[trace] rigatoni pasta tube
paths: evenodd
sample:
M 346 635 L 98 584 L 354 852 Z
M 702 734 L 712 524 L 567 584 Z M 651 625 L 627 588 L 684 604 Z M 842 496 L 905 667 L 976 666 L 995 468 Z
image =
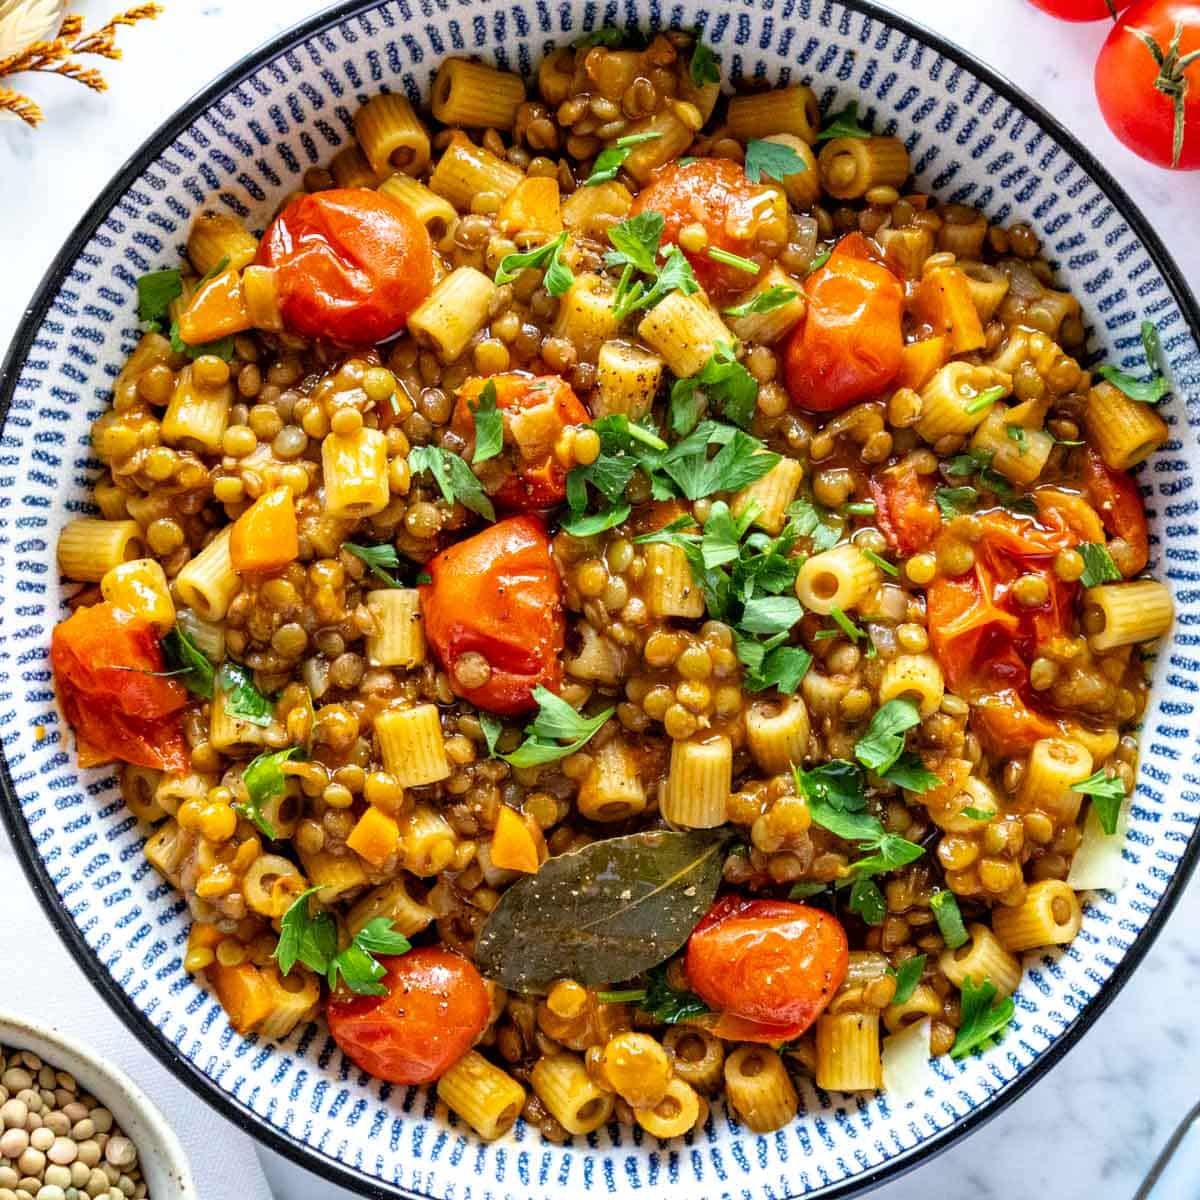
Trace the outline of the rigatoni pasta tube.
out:
M 660 811 L 667 821 L 686 828 L 712 828 L 725 823 L 732 776 L 732 743 L 725 736 L 714 736 L 705 741 L 673 741 L 670 768 L 660 794 Z
M 109 571 L 123 563 L 140 558 L 144 553 L 141 528 L 136 521 L 128 520 L 113 521 L 87 517 L 73 519 L 62 528 L 57 545 L 57 557 L 61 573 L 69 579 L 90 582 L 100 582 Z
M 461 212 L 472 212 L 472 202 L 477 196 L 486 195 L 496 197 L 496 209 L 524 178 L 523 172 L 485 149 L 475 145 L 464 134 L 456 133 L 440 158 L 429 179 L 429 188 L 452 203 Z
M 740 1120 L 754 1132 L 765 1133 L 784 1127 L 796 1116 L 799 1104 L 797 1093 L 780 1055 L 767 1045 L 741 1045 L 724 1060 L 724 1078 L 727 1098 Z
M 562 220 L 565 227 L 573 232 L 602 241 L 610 227 L 627 216 L 632 205 L 633 198 L 627 187 L 615 180 L 596 185 L 578 188 L 565 199 L 562 206 Z
M 1090 389 L 1084 413 L 1084 422 L 1091 440 L 1107 465 L 1116 470 L 1125 470 L 1142 461 L 1169 439 L 1169 427 L 1153 407 L 1130 398 L 1111 383 L 1104 380 Z
M 409 329 L 417 338 L 433 348 L 446 363 L 453 362 L 461 355 L 473 337 L 482 329 L 489 319 L 491 305 L 497 289 L 492 279 L 474 268 L 465 266 L 456 268 L 439 281 L 429 296 L 418 306 L 409 319 Z
M 302 1022 L 312 1019 L 317 1013 L 321 998 L 321 988 L 319 978 L 310 972 L 294 970 L 286 976 L 281 975 L 276 966 L 272 964 L 258 969 L 261 980 L 265 983 L 270 1004 L 270 1011 L 257 1025 L 257 1032 L 261 1037 L 272 1040 L 284 1039 Z
M 1002 382 L 990 368 L 976 366 L 958 359 L 938 369 L 921 390 L 921 415 L 916 427 L 921 437 L 932 443 L 949 434 L 968 434 L 983 422 L 991 406 L 975 404 L 980 393 L 993 386 L 1003 386 Z
M 668 105 L 649 118 L 636 122 L 626 131 L 626 135 L 633 136 L 651 133 L 658 136 L 633 145 L 621 166 L 640 185 L 645 185 L 656 168 L 678 157 L 692 143 L 696 131 Z
M 378 184 L 379 177 L 358 142 L 352 142 L 331 158 L 329 169 L 338 187 L 343 188 L 372 188 Z
M 252 753 L 265 744 L 265 727 L 244 719 L 231 710 L 226 692 L 218 680 L 209 709 L 209 723 L 208 740 L 213 748 L 228 754 Z
M 123 365 L 113 386 L 114 398 L 119 397 L 128 390 L 136 391 L 138 378 L 149 368 L 160 363 L 169 364 L 173 354 L 169 339 L 154 330 L 143 334 L 135 348 Z
M 179 871 L 192 843 L 191 838 L 185 834 L 173 817 L 162 825 L 147 839 L 144 850 L 145 857 L 158 872 L 178 887 Z
M 1024 901 L 1016 907 L 998 907 L 993 910 L 992 922 L 995 935 L 1005 949 L 1014 953 L 1045 946 L 1066 944 L 1076 936 L 1082 923 L 1082 912 L 1076 893 L 1062 880 L 1050 879 L 1037 882 L 1029 886 Z
M 280 855 L 264 854 L 254 860 L 242 876 L 241 889 L 247 903 L 254 912 L 272 919 L 282 917 L 296 897 L 305 887 L 303 877 L 295 864 Z
M 781 532 L 788 519 L 787 510 L 797 495 L 803 476 L 803 466 L 795 459 L 784 456 L 762 477 L 738 491 L 732 499 L 730 507 L 735 518 L 740 518 L 752 505 L 756 511 L 751 523 L 774 536 Z
M 526 99 L 525 85 L 520 76 L 487 65 L 459 58 L 451 58 L 443 62 L 439 68 L 432 87 L 431 101 L 434 117 L 445 125 L 472 128 L 491 128 L 507 132 L 513 128 L 518 108 Z
M 407 937 L 411 937 L 428 927 L 434 920 L 435 914 L 431 908 L 415 899 L 411 893 L 407 878 L 401 873 L 398 877 L 373 889 L 356 902 L 346 915 L 346 925 L 351 934 L 355 934 L 373 920 L 380 917 L 386 918 L 397 931 Z
M 188 365 L 179 372 L 174 392 L 161 421 L 161 436 L 168 444 L 197 443 L 205 450 L 216 453 L 220 448 L 222 438 L 228 423 L 228 413 L 233 400 L 233 382 L 215 387 L 200 387 L 193 378 L 194 366 Z
M 625 820 L 643 811 L 646 806 L 645 790 L 640 777 L 637 761 L 630 747 L 621 738 L 615 738 L 594 751 L 592 768 L 580 785 L 576 803 L 580 814 L 587 819 L 600 822 L 611 822 Z
M 512 1127 L 524 1106 L 526 1094 L 520 1083 L 476 1051 L 471 1050 L 444 1072 L 437 1084 L 437 1097 L 466 1122 L 485 1140 L 490 1141 L 502 1136 Z
M 575 1055 L 562 1052 L 541 1057 L 533 1066 L 530 1076 L 530 1082 L 539 1098 L 551 1114 L 568 1133 L 579 1135 L 590 1133 L 606 1122 L 612 1112 L 613 1098 L 598 1087 L 591 1079 L 582 1060 Z
M 596 390 L 593 397 L 593 411 L 597 418 L 613 415 L 625 415 L 633 422 L 641 419 L 650 409 L 662 379 L 663 362 L 660 357 L 638 346 L 619 340 L 607 340 L 600 346 L 597 357 Z
M 612 306 L 613 298 L 611 285 L 603 276 L 581 273 L 576 275 L 566 293 L 561 297 L 554 335 L 573 344 L 581 361 L 595 362 L 601 346 L 616 335 L 619 325 Z
M 819 1087 L 833 1091 L 853 1091 L 878 1089 L 882 1085 L 879 1033 L 879 1019 L 876 1013 L 845 1012 L 819 1017 L 816 1030 L 816 1082 Z
M 938 965 L 943 974 L 957 987 L 961 988 L 968 977 L 977 981 L 987 978 L 995 985 L 1000 995 L 1007 996 L 1015 991 L 1021 979 L 1021 965 L 1018 959 L 1003 946 L 989 927 L 979 922 L 968 926 L 969 940 L 957 949 L 945 949 L 939 957 Z
M 847 612 L 869 597 L 879 585 L 881 577 L 878 569 L 855 544 L 848 543 L 816 554 L 806 559 L 797 574 L 794 590 L 802 605 L 810 611 L 827 616 L 836 608 Z
M 297 852 L 311 885 L 320 887 L 317 897 L 320 904 L 327 907 L 333 905 L 340 897 L 358 889 L 367 883 L 366 871 L 360 859 L 354 854 L 336 855 L 326 849 L 310 853 L 298 847 Z
M 225 213 L 203 212 L 195 218 L 189 231 L 186 253 L 198 275 L 204 276 L 214 271 L 224 262 L 227 266 L 239 271 L 254 261 L 258 247 L 257 240 L 236 217 Z
M 409 709 L 387 708 L 375 716 L 374 727 L 385 769 L 393 775 L 402 788 L 416 787 L 439 781 L 450 776 L 438 710 L 433 704 L 423 704 Z
M 364 426 L 350 434 L 329 433 L 321 442 L 324 491 L 324 511 L 331 517 L 357 519 L 383 511 L 390 499 L 388 476 L 387 441 L 384 432 Z
M 1152 640 L 1160 637 L 1170 629 L 1175 614 L 1171 592 L 1162 582 L 1155 580 L 1136 580 L 1130 582 L 1107 584 L 1091 588 L 1085 592 L 1084 628 L 1089 634 L 1089 641 L 1094 650 L 1101 651 Z
M 985 324 L 992 319 L 1009 290 L 1010 284 L 1009 278 L 997 268 L 977 261 L 959 261 L 957 265 L 966 277 L 971 296 L 981 322 Z
M 357 110 L 354 118 L 355 132 L 365 155 L 377 176 L 383 177 L 397 170 L 413 176 L 422 175 L 430 160 L 430 140 L 428 132 L 405 97 L 390 93 L 377 95 Z
M 400 820 L 400 861 L 405 868 L 418 877 L 434 876 L 449 866 L 454 856 L 457 840 L 453 829 L 441 814 L 427 804 L 419 804 Z
M 672 1056 L 674 1072 L 678 1077 L 702 1094 L 711 1094 L 719 1085 L 723 1077 L 724 1047 L 721 1039 L 699 1026 L 678 1024 L 670 1027 L 663 1036 L 663 1044 Z
M 907 999 L 899 1003 L 892 1003 L 885 1008 L 882 1015 L 885 1026 L 889 1032 L 894 1033 L 925 1018 L 939 1016 L 943 1009 L 943 1000 L 930 984 L 920 983 L 913 990 Z
M 792 134 L 811 146 L 820 130 L 821 118 L 820 109 L 815 93 L 806 85 L 794 85 L 789 87 L 748 95 L 734 96 L 729 101 L 727 117 L 728 130 L 731 136 L 744 143 L 754 139 L 767 139 L 774 134 Z
M 669 294 L 647 313 L 638 326 L 639 336 L 664 359 L 669 369 L 679 378 L 686 378 L 698 373 L 710 359 L 720 344 L 733 342 L 733 335 L 716 311 L 697 294 L 686 295 L 679 290 Z
M 376 631 L 366 636 L 367 661 L 373 666 L 398 666 L 410 668 L 425 662 L 426 648 L 418 589 L 400 588 L 375 589 L 366 594 L 367 609 L 375 623 Z
M 411 208 L 418 218 L 426 227 L 435 243 L 442 239 L 457 216 L 455 209 L 445 198 L 436 194 L 423 184 L 404 173 L 394 173 L 377 186 L 379 191 Z
M 739 294 L 733 307 L 739 307 L 774 289 L 790 290 L 793 298 L 767 312 L 754 312 L 730 319 L 729 326 L 740 341 L 771 344 L 783 338 L 804 316 L 806 305 L 802 286 L 799 281 L 786 273 L 776 264 L 772 264 L 748 291 Z
M 899 654 L 885 663 L 879 682 L 879 701 L 881 705 L 893 699 L 907 699 L 917 704 L 921 717 L 928 717 L 939 709 L 945 690 L 943 672 L 938 662 L 932 655 L 925 653 Z
M 1022 808 L 1043 810 L 1063 827 L 1075 824 L 1083 797 L 1073 786 L 1088 778 L 1093 773 L 1093 757 L 1087 747 L 1076 741 L 1062 738 L 1044 738 L 1035 743 L 1030 752 L 1026 768 L 1021 780 L 1018 796 Z
M 666 1095 L 655 1106 L 633 1109 L 636 1122 L 651 1135 L 664 1140 L 683 1135 L 701 1123 L 707 1114 L 707 1104 L 690 1085 L 681 1078 L 675 1077 L 668 1082 Z
M 831 139 L 822 149 L 818 160 L 822 184 L 830 195 L 843 200 L 860 198 L 873 188 L 884 186 L 901 187 L 910 172 L 909 154 L 902 141 L 894 137 L 846 137 Z
M 1029 485 L 1038 479 L 1048 460 L 1055 443 L 1054 438 L 1043 429 L 1026 427 L 1020 419 L 1019 409 L 1024 409 L 1024 405 L 1009 407 L 997 404 L 988 411 L 985 418 L 976 430 L 971 442 L 971 448 L 989 457 L 992 469 L 1016 483 Z
M 241 581 L 233 566 L 229 546 L 232 529 L 231 524 L 220 530 L 213 539 L 180 570 L 174 581 L 175 593 L 181 603 L 192 610 L 204 621 L 215 622 L 223 619 L 233 598 L 241 588 Z
M 107 570 L 101 581 L 101 592 L 104 599 L 125 612 L 148 621 L 163 636 L 175 625 L 175 606 L 162 565 L 154 558 L 138 558 L 121 563 Z
M 645 555 L 648 605 L 653 616 L 696 619 L 702 616 L 705 610 L 703 594 L 693 577 L 686 555 L 680 547 L 664 543 L 647 544 Z
M 807 750 L 810 733 L 810 722 L 806 704 L 800 696 L 792 696 L 780 702 L 759 701 L 750 705 L 745 718 L 747 740 L 751 754 L 761 769 L 770 774 L 779 774 L 787 771 L 792 763 L 800 764 Z
M 279 299 L 277 273 L 275 268 L 252 264 L 244 269 L 242 275 L 242 290 L 245 306 L 253 328 L 264 331 L 279 332 L 283 331 L 283 322 Z

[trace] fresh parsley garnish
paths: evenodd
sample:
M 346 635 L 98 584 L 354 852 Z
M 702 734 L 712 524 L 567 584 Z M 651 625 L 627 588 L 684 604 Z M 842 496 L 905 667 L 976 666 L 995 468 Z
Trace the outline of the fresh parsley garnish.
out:
M 495 511 L 491 501 L 484 492 L 479 480 L 462 457 L 435 446 L 415 446 L 409 451 L 408 460 L 410 470 L 414 475 L 426 470 L 432 474 L 444 499 L 449 503 L 460 502 L 467 508 L 489 521 L 495 521 Z
M 871 131 L 863 126 L 858 119 L 858 100 L 851 100 L 844 109 L 829 117 L 816 137 L 815 143 L 836 138 L 865 138 L 873 136 Z
M 1106 547 L 1100 544 L 1084 542 L 1075 547 L 1084 560 L 1084 570 L 1079 579 L 1084 587 L 1090 588 L 1106 582 L 1120 581 L 1123 577 Z
M 964 406 L 964 412 L 972 415 L 981 412 L 990 407 L 1005 395 L 1005 388 L 1000 385 L 995 385 L 980 392 Z
M 943 520 L 948 521 L 959 515 L 972 512 L 977 505 L 979 493 L 977 489 L 969 484 L 955 487 L 937 487 L 934 492 L 934 498 Z
M 1170 392 L 1170 385 L 1161 372 L 1161 345 L 1156 327 L 1149 321 L 1142 321 L 1141 332 L 1144 357 L 1150 372 L 1149 378 L 1143 380 L 1107 365 L 1098 368 L 1097 373 L 1120 390 L 1131 399 L 1153 405 L 1158 403 Z
M 613 506 L 601 512 L 586 516 L 569 515 L 562 520 L 561 529 L 577 538 L 591 537 L 621 524 L 629 518 L 632 509 L 627 502 Z
M 989 822 L 995 818 L 996 813 L 992 811 L 986 810 L 973 806 L 969 806 L 961 809 L 961 815 L 968 817 L 970 819 L 985 822 Z
M 591 31 L 581 36 L 572 43 L 574 49 L 585 49 L 600 46 L 615 48 L 622 45 L 626 37 L 626 31 L 616 27 L 604 26 Z
M 670 430 L 678 436 L 690 434 L 698 423 L 702 409 L 702 401 L 707 401 L 708 408 L 718 410 L 723 417 L 743 429 L 747 429 L 753 420 L 759 389 L 757 381 L 737 359 L 733 345 L 719 342 L 713 354 L 696 375 L 676 381 L 672 386 L 669 413 Z
M 764 176 L 780 182 L 790 176 L 807 170 L 805 162 L 790 145 L 752 138 L 747 144 L 744 165 L 745 176 L 752 182 L 759 182 Z
M 1012 996 L 1006 996 L 994 1004 L 998 989 L 986 978 L 978 985 L 969 977 L 964 980 L 961 990 L 960 1023 L 955 1041 L 950 1051 L 951 1057 L 956 1059 L 961 1058 L 996 1035 L 1010 1024 L 1015 1012 L 1015 1005 Z
M 710 47 L 697 39 L 689 64 L 689 77 L 694 87 L 701 88 L 707 84 L 720 82 L 720 70 L 714 54 Z
M 400 558 L 393 544 L 384 544 L 376 546 L 366 546 L 344 541 L 342 548 L 362 561 L 372 573 L 389 587 L 398 588 L 406 586 L 389 572 L 400 568 Z
M 615 710 L 611 707 L 591 717 L 582 715 L 563 699 L 540 685 L 533 690 L 533 697 L 538 705 L 538 713 L 525 731 L 527 737 L 513 752 L 501 756 L 512 765 L 518 767 L 529 767 L 557 761 L 576 752 L 592 738 L 612 715 Z
M 568 236 L 565 230 L 550 242 L 531 250 L 507 255 L 500 262 L 493 281 L 498 285 L 510 283 L 522 269 L 534 268 L 544 270 L 543 287 L 551 296 L 561 296 L 569 289 L 574 279 L 571 269 L 562 262 L 561 253 Z
M 619 321 L 635 312 L 652 306 L 672 291 L 678 290 L 686 294 L 695 293 L 699 287 L 691 268 L 678 246 L 672 246 L 661 267 L 657 261 L 665 222 L 663 214 L 650 210 L 612 225 L 607 234 L 613 249 L 605 254 L 606 266 L 623 268 L 614 298 L 614 313 Z M 635 278 L 639 273 L 648 277 L 651 283 Z
M 675 1024 L 687 1019 L 704 1015 L 710 1011 L 703 1001 L 691 992 L 678 990 L 671 987 L 667 980 L 667 964 L 663 963 L 647 971 L 647 985 L 644 998 L 639 1001 L 639 1008 L 651 1016 L 656 1023 Z
M 750 275 L 758 275 L 761 270 L 760 265 L 752 260 L 717 247 L 710 247 L 705 248 L 705 256 L 711 260 L 720 264 L 726 265 Z
M 841 538 L 843 526 L 836 516 L 826 511 L 806 497 L 799 497 L 788 507 L 788 515 L 796 530 L 798 537 L 809 537 L 814 553 L 832 548 Z
M 968 936 L 954 892 L 943 890 L 934 894 L 929 902 L 946 946 L 951 949 L 956 949 L 967 942 Z
M 1117 830 L 1121 805 L 1126 798 L 1125 785 L 1120 778 L 1107 775 L 1102 768 L 1086 779 L 1071 785 L 1072 789 L 1082 794 L 1089 795 L 1105 834 L 1114 835 Z
M 904 733 L 918 724 L 920 720 L 918 709 L 911 701 L 899 698 L 889 701 L 879 708 L 873 716 L 866 732 L 855 745 L 855 756 L 862 765 L 878 774 L 886 773 L 898 760 L 904 748 Z
M 886 574 L 895 577 L 899 577 L 899 568 L 894 564 L 889 561 L 873 550 L 864 548 L 861 553 L 880 570 Z
M 169 338 L 173 351 L 193 359 L 203 356 L 216 356 L 227 362 L 232 359 L 234 351 L 234 337 L 231 335 L 205 343 L 193 344 L 184 342 L 180 334 L 177 320 L 170 325 Z
M 265 803 L 284 792 L 286 781 L 282 771 L 282 764 L 301 755 L 301 747 L 293 746 L 280 751 L 259 753 L 244 769 L 242 780 L 248 794 L 247 804 L 236 803 L 233 808 L 249 819 L 270 839 L 275 839 L 280 835 L 263 815 L 262 808 Z
M 161 641 L 165 661 L 172 674 L 176 675 L 189 691 L 202 698 L 211 699 L 213 694 L 215 671 L 213 664 L 199 648 L 186 630 L 176 624 Z
M 832 255 L 832 248 L 825 248 L 814 256 L 809 265 L 807 274 L 811 274 L 826 264 Z
M 740 304 L 723 310 L 723 314 L 736 319 L 748 316 L 768 313 L 791 302 L 798 294 L 795 289 L 782 285 L 772 285 Z
M 903 1004 L 909 1000 L 919 983 L 924 970 L 927 955 L 919 954 L 905 960 L 898 968 L 888 968 L 888 973 L 895 977 L 896 985 L 891 1004 Z
M 1011 440 L 1017 444 L 1019 456 L 1023 456 L 1027 453 L 1028 433 L 1024 428 L 1018 425 L 1006 424 L 1005 428 L 1006 436 Z
M 255 686 L 251 672 L 237 662 L 225 661 L 216 674 L 216 684 L 224 695 L 226 709 L 232 716 L 262 727 L 269 726 L 273 719 L 273 704 Z
M 1018 494 L 1008 479 L 992 468 L 993 451 L 982 448 L 971 448 L 967 452 L 953 457 L 946 462 L 943 468 L 946 475 L 953 477 L 976 476 L 980 487 L 992 493 L 1003 506 L 1014 512 L 1029 514 L 1036 514 L 1036 505 L 1031 496 Z
M 857 876 L 851 884 L 848 908 L 853 912 L 861 916 L 866 924 L 876 926 L 882 924 L 886 914 L 886 904 L 882 891 L 874 880 L 867 876 Z
M 136 280 L 139 321 L 161 327 L 168 314 L 171 302 L 183 295 L 182 273 L 179 268 L 170 268 L 146 273 Z
M 617 139 L 614 145 L 606 148 L 596 157 L 591 174 L 584 182 L 584 186 L 594 186 L 614 180 L 635 146 L 642 143 L 660 138 L 662 134 L 653 130 L 640 133 L 629 134 Z
M 919 794 L 937 787 L 941 782 L 938 776 L 924 765 L 916 754 L 905 750 L 899 757 L 880 777 L 908 791 Z
M 490 713 L 479 711 L 477 715 L 486 743 L 489 758 L 496 758 L 496 748 L 499 738 L 503 732 L 503 725 L 499 718 Z
M 336 989 L 339 974 L 350 991 L 360 995 L 387 995 L 388 989 L 380 982 L 386 975 L 386 969 L 374 955 L 396 956 L 406 953 L 412 948 L 408 938 L 394 929 L 392 923 L 388 918 L 380 916 L 372 919 L 355 935 L 348 946 L 332 958 L 326 978 L 331 989 Z
M 472 464 L 479 464 L 499 455 L 503 445 L 503 420 L 497 405 L 497 395 L 494 380 L 488 379 L 484 384 L 477 400 L 473 403 L 468 402 L 468 407 L 474 417 L 475 431 L 475 446 L 472 458 Z

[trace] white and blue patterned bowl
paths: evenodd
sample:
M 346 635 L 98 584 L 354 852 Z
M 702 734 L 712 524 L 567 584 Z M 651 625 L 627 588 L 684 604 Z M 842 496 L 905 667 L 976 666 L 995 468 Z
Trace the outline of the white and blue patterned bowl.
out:
M 608 2 L 535 0 L 356 0 L 287 33 L 237 66 L 162 126 L 105 190 L 59 254 L 30 308 L 0 378 L 0 696 L 4 816 L 36 891 L 77 959 L 129 1028 L 201 1096 L 274 1149 L 367 1196 L 542 1200 L 553 1195 L 761 1200 L 850 1194 L 920 1161 L 1008 1104 L 1069 1048 L 1114 996 L 1160 929 L 1200 851 L 1195 712 L 1200 684 L 1200 576 L 1198 307 L 1152 229 L 1091 155 L 1032 102 L 958 49 L 863 0 L 727 0 L 708 9 L 702 0 Z M 224 206 L 258 227 L 308 166 L 325 161 L 349 136 L 353 109 L 383 87 L 421 98 L 444 55 L 476 52 L 527 73 L 546 51 L 600 24 L 699 26 L 730 74 L 810 82 L 826 107 L 858 97 L 874 125 L 906 140 L 923 189 L 983 207 L 994 220 L 1029 220 L 1094 322 L 1092 348 L 1137 369 L 1140 319 L 1156 322 L 1178 391 L 1166 408 L 1174 438 L 1141 473 L 1152 521 L 1157 572 L 1169 578 L 1179 611 L 1175 632 L 1158 659 L 1129 838 L 1126 889 L 1091 900 L 1079 938 L 1062 954 L 1031 956 L 1017 997 L 1017 1020 L 1000 1046 L 964 1062 L 937 1061 L 938 1083 L 921 1102 L 899 1107 L 884 1097 L 844 1097 L 804 1087 L 801 1115 L 788 1129 L 754 1136 L 718 1104 L 704 1130 L 670 1143 L 616 1128 L 559 1147 L 520 1123 L 503 1142 L 483 1146 L 461 1123 L 437 1121 L 429 1093 L 379 1084 L 354 1068 L 315 1023 L 278 1045 L 236 1035 L 216 1002 L 181 967 L 188 925 L 184 903 L 142 857 L 146 829 L 124 808 L 110 772 L 78 770 L 52 691 L 46 652 L 51 625 L 64 614 L 53 550 L 60 524 L 86 507 L 97 465 L 87 446 L 89 422 L 105 408 L 118 366 L 137 340 L 134 279 L 179 257 L 190 218 L 205 205 Z

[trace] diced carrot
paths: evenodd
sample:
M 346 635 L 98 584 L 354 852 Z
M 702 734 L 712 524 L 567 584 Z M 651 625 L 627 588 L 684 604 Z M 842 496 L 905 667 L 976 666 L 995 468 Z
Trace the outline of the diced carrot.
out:
M 939 267 L 924 275 L 917 290 L 913 308 L 918 319 L 927 323 L 932 327 L 934 335 L 945 335 L 952 355 L 982 348 L 986 342 L 983 326 L 971 295 L 970 284 L 965 274 L 956 267 Z
M 522 180 L 502 204 L 497 217 L 500 230 L 508 236 L 518 233 L 537 234 L 548 239 L 556 237 L 562 228 L 559 186 L 556 178 L 544 176 L 531 176 Z
M 948 359 L 945 336 L 938 335 L 920 341 L 906 344 L 902 351 L 900 371 L 896 381 L 897 386 L 919 390 Z
M 538 847 L 533 835 L 527 824 L 516 811 L 506 806 L 501 806 L 491 845 L 490 856 L 492 864 L 499 869 L 520 871 L 526 873 L 535 873 L 540 865 Z
M 215 948 L 227 935 L 221 932 L 217 926 L 193 920 L 189 933 L 188 942 L 188 948 Z
M 243 573 L 269 573 L 279 571 L 296 560 L 299 554 L 297 518 L 290 488 L 284 485 L 264 494 L 234 522 L 230 540 L 230 553 L 234 569 Z
M 179 320 L 179 333 L 182 340 L 190 345 L 198 345 L 250 329 L 252 322 L 245 304 L 240 276 L 237 271 L 230 269 L 206 281 L 197 289 Z
M 347 838 L 346 844 L 361 857 L 376 867 L 382 866 L 397 849 L 400 839 L 399 823 L 376 807 L 368 807 L 360 818 Z
M 227 966 L 215 963 L 206 970 L 218 999 L 228 1015 L 232 1025 L 239 1033 L 246 1034 L 252 1031 L 271 1013 L 273 1006 L 271 989 L 257 967 L 250 963 Z

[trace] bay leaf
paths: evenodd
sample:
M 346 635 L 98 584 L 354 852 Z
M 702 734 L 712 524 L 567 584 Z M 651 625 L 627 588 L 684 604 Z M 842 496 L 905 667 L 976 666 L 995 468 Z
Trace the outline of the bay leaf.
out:
M 526 877 L 507 890 L 485 924 L 476 945 L 476 960 L 483 974 L 518 992 L 545 993 L 557 979 L 569 978 L 589 986 L 626 980 L 667 959 L 681 946 L 711 904 L 720 881 L 728 831 L 685 831 L 654 830 L 596 842 L 546 861 L 536 874 Z

